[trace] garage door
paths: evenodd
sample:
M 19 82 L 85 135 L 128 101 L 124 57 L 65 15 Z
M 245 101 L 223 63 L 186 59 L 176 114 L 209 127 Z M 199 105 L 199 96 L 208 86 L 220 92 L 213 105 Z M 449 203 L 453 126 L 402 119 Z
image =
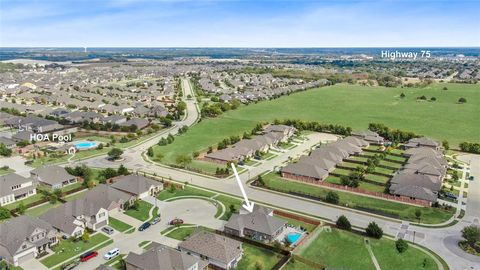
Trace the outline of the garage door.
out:
M 96 224 L 95 226 L 95 230 L 98 230 L 102 227 L 106 225 L 107 225 L 107 220 L 105 220 L 101 222 Z
M 23 256 L 18 258 L 17 260 L 19 264 L 21 264 L 34 258 L 34 253 L 32 252 L 30 253 L 29 253 Z

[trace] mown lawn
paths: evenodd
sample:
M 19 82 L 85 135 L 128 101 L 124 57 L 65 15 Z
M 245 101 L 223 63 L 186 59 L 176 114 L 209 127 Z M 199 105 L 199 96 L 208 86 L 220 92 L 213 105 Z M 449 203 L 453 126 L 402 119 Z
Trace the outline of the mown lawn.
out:
M 323 264 L 334 269 L 345 269 L 366 270 L 375 269 L 367 250 L 362 237 L 349 232 L 333 229 L 330 232 L 324 231 L 318 234 L 316 238 L 311 240 L 308 244 L 309 245 L 302 248 L 299 255 L 312 261 Z M 400 267 L 396 269 L 406 269 Z
M 157 146 L 153 149 L 164 156 L 163 163 L 174 163 L 177 155 L 186 154 L 191 155 L 195 151 L 200 152 L 205 151 L 209 146 L 213 146 L 223 139 L 232 135 L 241 135 L 246 131 L 250 131 L 258 122 L 272 121 L 276 119 L 292 119 L 313 120 L 328 124 L 339 124 L 349 126 L 356 130 L 365 130 L 371 122 L 382 123 L 390 127 L 413 132 L 431 137 L 438 140 L 448 140 L 453 148 L 463 141 L 478 142 L 478 135 L 480 131 L 480 118 L 477 117 L 480 100 L 478 93 L 478 85 L 458 84 L 434 84 L 424 88 L 400 88 L 368 87 L 342 84 L 300 92 L 276 99 L 243 106 L 236 110 L 229 111 L 214 119 L 205 119 L 196 125 L 190 128 L 188 132 L 177 137 L 172 144 L 165 146 Z M 416 98 L 422 95 L 429 97 L 436 96 L 437 102 L 419 102 Z M 465 97 L 468 102 L 464 104 L 456 104 L 459 97 Z M 401 93 L 405 93 L 405 98 L 399 98 Z M 445 85 L 449 90 L 441 90 Z M 453 122 L 456 128 L 451 128 Z
M 57 201 L 53 204 L 49 202 L 46 203 L 39 206 L 33 207 L 35 208 L 30 208 L 25 211 L 25 215 L 31 216 L 33 217 L 37 217 L 43 214 L 49 210 L 53 208 L 57 207 L 61 205 L 61 203 Z
M 281 255 L 265 249 L 260 248 L 247 244 L 243 243 L 243 248 L 244 254 L 242 258 L 235 269 L 239 270 L 262 269 L 270 269 L 281 259 Z
M 372 249 L 379 264 L 382 270 L 395 270 L 399 269 L 420 270 L 434 270 L 438 269 L 436 264 L 434 260 L 427 254 L 420 250 L 411 246 L 403 253 L 399 253 L 396 249 L 395 244 L 393 241 L 386 239 L 379 240 L 372 240 L 370 241 Z M 423 265 L 424 261 L 426 262 L 424 267 Z
M 160 200 L 165 200 L 176 197 L 183 196 L 196 196 L 211 197 L 215 195 L 215 193 L 191 187 L 187 185 L 184 189 L 178 188 L 172 191 L 169 187 L 159 193 L 156 197 Z
M 134 209 L 132 208 L 125 211 L 125 215 L 126 214 L 141 221 L 146 221 L 149 217 L 149 212 L 153 205 L 147 202 L 140 200 L 139 201 L 139 205 L 138 209 Z
M 110 217 L 109 218 L 109 226 L 110 226 L 116 230 L 120 232 L 124 232 L 131 229 L 132 227 L 132 226 L 117 219 Z
M 108 237 L 101 233 L 98 233 L 92 236 L 91 236 L 88 242 L 84 242 L 80 240 L 75 242 L 67 240 L 60 240 L 60 243 L 52 248 L 55 254 L 48 257 L 40 261 L 43 264 L 47 267 L 50 268 L 64 261 L 75 257 L 81 255 L 85 251 L 109 239 Z
M 283 270 L 318 270 L 315 268 L 311 267 L 308 265 L 299 261 L 300 260 L 293 260 L 295 261 L 290 260 L 282 269 Z
M 421 211 L 421 222 L 431 224 L 440 223 L 446 221 L 454 214 L 455 210 L 454 208 L 448 211 L 438 208 L 428 208 L 420 207 L 384 200 L 359 195 L 336 190 L 334 192 L 338 194 L 340 199 L 340 205 L 363 210 L 369 209 L 370 211 L 374 211 L 379 214 L 387 215 L 410 221 L 418 221 L 415 216 L 415 211 L 420 208 Z M 315 186 L 288 180 L 282 178 L 277 174 L 270 173 L 263 177 L 266 186 L 275 190 L 283 192 L 295 192 L 312 196 L 324 201 L 327 194 L 330 190 L 319 186 Z

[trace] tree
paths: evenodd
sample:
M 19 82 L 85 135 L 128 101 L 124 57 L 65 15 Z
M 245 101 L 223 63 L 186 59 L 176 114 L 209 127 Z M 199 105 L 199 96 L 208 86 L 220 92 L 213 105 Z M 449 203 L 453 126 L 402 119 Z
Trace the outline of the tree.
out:
M 187 155 L 178 155 L 175 160 L 177 161 L 175 162 L 185 168 L 186 166 L 192 162 L 192 157 L 191 157 Z
M 460 99 L 459 97 L 458 103 L 461 103 L 462 104 L 467 102 L 466 98 L 462 97 Z
M 128 175 L 129 173 L 128 169 L 122 164 L 121 164 L 118 169 L 117 171 L 118 175 Z
M 152 147 L 149 147 L 147 150 L 147 154 L 149 157 L 153 157 L 154 156 L 154 152 Z
M 137 211 L 139 210 L 140 204 L 138 199 L 134 201 L 132 207 L 134 209 Z
M 337 227 L 341 229 L 350 231 L 351 229 L 351 224 L 347 218 L 346 216 L 342 215 L 337 219 L 336 223 Z
M 82 235 L 82 241 L 84 242 L 88 242 L 90 238 L 90 237 L 89 233 L 85 230 L 83 234 Z
M 176 188 L 175 184 L 171 183 L 169 186 L 169 192 L 171 193 L 175 193 L 176 189 Z
M 113 160 L 117 160 L 120 159 L 121 155 L 123 154 L 123 150 L 122 150 L 118 148 L 114 148 L 110 150 L 107 154 L 109 158 L 109 159 Z
M 480 241 L 480 227 L 475 225 L 469 225 L 471 226 L 464 227 L 462 230 L 462 236 L 466 241 L 469 245 L 473 247 L 476 242 Z
M 12 150 L 7 148 L 4 143 L 0 143 L 0 154 L 1 156 L 5 156 L 7 157 L 11 156 L 12 152 Z
M 399 253 L 401 253 L 405 252 L 408 248 L 408 242 L 402 239 L 398 239 L 395 244 L 396 248 Z
M 400 98 L 405 98 L 405 94 L 403 92 L 400 94 Z
M 370 237 L 377 238 L 375 239 L 380 239 L 383 235 L 383 230 L 379 227 L 377 223 L 371 221 L 366 229 L 366 234 Z
M 231 204 L 229 206 L 229 211 L 230 213 L 234 213 L 236 210 L 235 205 Z
M 2 220 L 7 219 L 11 217 L 11 214 L 9 210 L 3 207 L 0 207 L 0 220 Z
M 449 142 L 447 140 L 443 140 L 442 143 L 442 145 L 445 150 L 449 150 Z
M 418 220 L 419 223 L 421 218 L 422 213 L 420 209 L 416 209 L 415 214 L 415 216 Z
M 17 208 L 17 212 L 20 214 L 24 214 L 27 208 L 26 207 L 23 202 L 20 202 L 20 203 Z
M 339 202 L 339 195 L 336 193 L 332 191 L 329 191 L 326 196 L 326 202 L 334 204 L 338 204 Z
M 257 178 L 257 180 L 260 186 L 265 186 L 265 182 L 262 176 L 260 174 Z

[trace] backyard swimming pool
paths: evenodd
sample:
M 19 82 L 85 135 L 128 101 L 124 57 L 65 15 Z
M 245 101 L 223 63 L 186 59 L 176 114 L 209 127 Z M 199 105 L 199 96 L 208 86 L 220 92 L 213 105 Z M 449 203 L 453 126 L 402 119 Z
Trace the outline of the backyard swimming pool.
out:
M 99 145 L 98 144 L 97 142 L 85 141 L 80 141 L 82 142 L 77 142 L 73 145 L 79 150 L 83 150 L 88 149 L 95 148 Z
M 294 244 L 301 238 L 302 234 L 300 233 L 288 233 L 286 237 L 287 242 L 293 245 Z

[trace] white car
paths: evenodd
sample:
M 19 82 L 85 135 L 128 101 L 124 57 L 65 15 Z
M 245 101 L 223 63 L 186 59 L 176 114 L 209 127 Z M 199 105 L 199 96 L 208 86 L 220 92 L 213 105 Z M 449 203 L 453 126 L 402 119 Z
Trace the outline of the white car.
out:
M 119 255 L 119 248 L 115 248 L 109 251 L 104 255 L 104 259 L 109 260 Z

